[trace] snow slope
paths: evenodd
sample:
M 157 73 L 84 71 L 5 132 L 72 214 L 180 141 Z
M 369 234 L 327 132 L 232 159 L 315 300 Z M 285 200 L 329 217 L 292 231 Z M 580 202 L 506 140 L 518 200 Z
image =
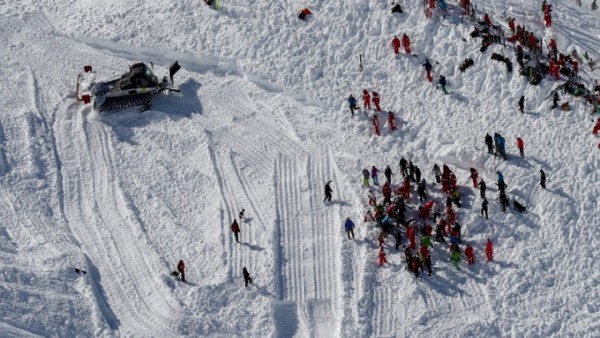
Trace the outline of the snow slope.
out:
M 598 139 L 591 134 L 590 107 L 566 95 L 573 111 L 552 110 L 546 97 L 557 84 L 548 77 L 537 87 L 518 74 L 512 47 L 495 45 L 480 54 L 480 40 L 469 37 L 473 24 L 461 20 L 456 2 L 449 1 L 449 16 L 426 19 L 420 3 L 404 2 L 405 15 L 390 16 L 387 1 L 226 1 L 219 13 L 196 1 L 93 1 L 25 1 L 0 3 L 0 76 L 0 257 L 0 336 L 114 337 L 223 336 L 329 337 L 482 336 L 595 336 L 600 329 L 600 290 L 597 258 L 599 215 L 594 212 L 600 197 Z M 458 176 L 465 203 L 458 213 L 465 240 L 476 247 L 478 264 L 452 269 L 443 246 L 433 246 L 434 275 L 416 280 L 404 267 L 404 256 L 387 243 L 389 266 L 377 267 L 377 229 L 361 221 L 368 203 L 359 172 L 365 167 L 391 165 L 395 173 L 401 156 L 419 165 L 429 183 L 433 164 L 447 163 Z M 157 97 L 151 110 L 141 114 L 132 109 L 101 115 L 75 101 L 74 82 L 83 65 L 92 64 L 101 79 L 122 73 L 131 62 L 153 60 L 157 74 L 175 59 L 185 68 L 176 76 L 182 94 Z M 560 50 L 587 52 L 596 60 L 600 57 L 600 11 L 589 11 L 590 2 L 554 1 L 554 27 L 544 30 L 538 3 L 510 0 L 475 3 L 505 28 L 504 12 L 547 40 L 556 38 Z M 396 111 L 399 129 L 392 134 L 384 124 L 382 137 L 374 137 L 367 117 L 360 112 L 351 118 L 345 100 L 350 92 L 358 97 L 364 87 L 382 94 L 382 108 Z M 527 204 L 528 213 L 501 212 L 493 185 L 496 169 L 505 173 L 509 195 Z M 480 218 L 478 192 L 470 188 L 469 167 L 476 167 L 490 188 L 490 220 Z M 506 137 L 509 159 L 505 162 L 485 154 L 484 133 L 500 132 Z M 448 77 L 450 94 L 446 96 L 426 81 L 421 64 L 427 56 L 434 64 L 434 73 Z M 392 56 L 391 37 L 408 33 L 418 56 Z M 241 225 L 241 243 L 236 243 L 228 227 L 243 207 L 247 216 Z M 187 262 L 187 284 L 168 276 L 180 258 Z M 488 237 L 496 243 L 496 262 L 483 262 L 483 244 Z M 488 58 L 494 51 L 510 57 L 516 71 L 507 75 L 504 65 Z M 342 225 L 348 215 L 358 224 L 355 241 L 347 240 Z M 307 4 L 316 15 L 308 22 L 298 21 L 295 11 Z M 335 201 L 323 204 L 323 185 L 331 179 Z M 600 75 L 582 64 L 582 78 L 589 84 Z M 242 267 L 247 267 L 256 284 L 243 288 Z M 520 158 L 514 145 L 518 136 L 525 138 L 525 158 Z M 456 67 L 468 56 L 476 63 L 463 74 Z M 548 191 L 539 187 L 539 168 L 548 174 Z M 519 96 L 526 95 L 526 115 L 516 111 Z M 444 198 L 437 186 L 428 186 L 434 199 Z M 363 54 L 364 71 L 358 69 L 358 54 Z M 73 268 L 86 269 L 87 275 L 75 275 Z

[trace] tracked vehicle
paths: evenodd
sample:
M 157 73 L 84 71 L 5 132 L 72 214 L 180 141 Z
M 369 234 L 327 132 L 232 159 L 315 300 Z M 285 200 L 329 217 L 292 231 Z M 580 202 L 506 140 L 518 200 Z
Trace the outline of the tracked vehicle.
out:
M 166 91 L 167 93 L 180 91 L 178 87 L 173 85 L 173 76 L 180 70 L 181 66 L 176 61 L 169 66 L 169 76 L 164 76 L 160 82 L 152 70 L 152 68 L 141 62 L 131 65 L 128 72 L 110 80 L 97 82 L 95 80 L 95 72 L 93 72 L 91 66 L 84 66 L 84 72 L 78 75 L 76 93 L 77 99 L 85 104 L 93 103 L 94 108 L 100 111 L 107 111 L 121 109 L 131 107 L 139 107 L 143 110 L 148 110 L 151 106 L 153 97 L 161 92 Z

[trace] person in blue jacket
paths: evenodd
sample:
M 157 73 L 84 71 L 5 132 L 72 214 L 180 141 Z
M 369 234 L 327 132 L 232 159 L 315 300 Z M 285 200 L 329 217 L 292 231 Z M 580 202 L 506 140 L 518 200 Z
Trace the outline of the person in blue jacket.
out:
M 355 225 L 348 216 L 346 219 L 345 225 L 344 226 L 348 236 L 348 239 L 353 239 L 355 238 L 353 228 L 354 230 Z M 349 236 L 352 235 L 352 238 Z
M 354 113 L 356 109 L 358 109 L 357 105 L 357 101 L 356 100 L 352 94 L 351 93 L 349 97 L 347 100 L 352 116 L 354 116 Z

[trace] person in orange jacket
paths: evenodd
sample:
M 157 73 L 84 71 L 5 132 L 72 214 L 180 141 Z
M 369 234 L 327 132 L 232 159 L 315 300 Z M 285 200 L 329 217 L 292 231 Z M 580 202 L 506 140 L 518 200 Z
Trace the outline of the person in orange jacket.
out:
M 524 157 L 524 143 L 522 139 L 523 138 L 518 137 L 517 140 L 517 146 L 519 150 L 521 158 L 522 157 Z
M 371 109 L 371 104 L 370 106 L 371 98 L 371 97 L 368 90 L 366 89 L 364 89 L 363 92 L 363 108 L 366 109 Z
M 182 259 L 178 262 L 177 269 L 178 271 L 181 275 L 181 279 L 184 283 L 185 281 L 185 264 Z
M 395 35 L 393 39 L 392 40 L 392 46 L 396 55 L 400 53 L 399 52 L 401 44 L 400 39 Z
M 411 54 L 410 42 L 410 38 L 405 34 L 403 34 L 402 40 L 402 44 L 404 47 L 405 51 L 407 54 Z
M 234 219 L 234 220 L 230 227 L 232 232 L 233 232 L 237 243 L 238 241 L 239 243 L 239 238 L 240 228 L 238 223 L 236 219 Z
M 488 261 L 493 261 L 493 242 L 488 237 L 485 250 Z

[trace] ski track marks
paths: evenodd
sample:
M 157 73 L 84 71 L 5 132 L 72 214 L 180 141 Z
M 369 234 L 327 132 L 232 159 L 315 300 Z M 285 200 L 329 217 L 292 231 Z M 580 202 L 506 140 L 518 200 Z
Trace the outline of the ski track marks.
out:
M 103 312 L 107 321 L 115 316 L 119 323 L 108 323 L 112 327 L 118 327 L 123 334 L 140 334 L 148 336 L 162 336 L 175 332 L 174 328 L 180 317 L 180 305 L 157 276 L 163 266 L 158 254 L 150 242 L 143 225 L 131 209 L 132 202 L 121 189 L 116 171 L 118 166 L 114 157 L 115 149 L 106 125 L 89 119 L 89 108 L 78 109 L 77 103 L 62 102 L 65 107 L 58 114 L 59 119 L 55 127 L 58 151 L 63 165 L 62 169 L 65 215 L 70 227 L 90 261 L 97 270 L 92 276 L 98 279 L 96 289 L 101 288 L 108 301 L 97 303 L 110 305 L 111 313 Z M 96 292 L 95 296 L 103 296 Z
M 340 202 L 336 197 L 329 203 L 323 203 L 323 191 L 325 183 L 330 180 L 336 182 L 332 163 L 333 157 L 328 149 L 315 154 L 299 157 L 292 157 L 280 154 L 275 164 L 275 185 L 280 243 L 279 247 L 281 283 L 281 301 L 296 303 L 299 326 L 312 337 L 326 337 L 339 334 L 341 317 L 338 292 L 341 279 L 340 262 L 341 234 L 340 229 L 341 218 L 334 219 L 340 212 Z M 274 312 L 275 321 L 281 321 Z

